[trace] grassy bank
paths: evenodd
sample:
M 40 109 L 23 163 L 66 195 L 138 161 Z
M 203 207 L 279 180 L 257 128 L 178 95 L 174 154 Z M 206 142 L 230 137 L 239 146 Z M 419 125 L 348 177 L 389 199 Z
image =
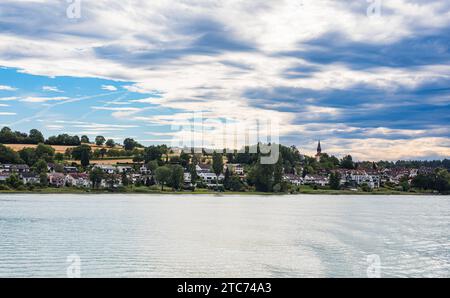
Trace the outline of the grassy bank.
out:
M 300 195 L 304 194 L 313 195 L 434 195 L 436 193 L 419 191 L 405 192 L 383 188 L 377 189 L 369 192 L 346 190 L 316 189 L 309 187 L 301 187 L 298 191 L 290 193 L 268 193 L 252 191 L 242 192 L 217 192 L 207 189 L 197 189 L 193 191 L 174 191 L 169 188 L 165 188 L 163 192 L 160 188 L 151 188 L 143 186 L 141 187 L 130 187 L 112 191 L 101 189 L 85 189 L 65 187 L 66 188 L 35 188 L 31 190 L 0 190 L 0 194 L 28 194 L 26 193 L 35 194 L 93 194 L 112 193 L 135 194 L 161 194 L 212 195 L 210 194 L 219 195 Z

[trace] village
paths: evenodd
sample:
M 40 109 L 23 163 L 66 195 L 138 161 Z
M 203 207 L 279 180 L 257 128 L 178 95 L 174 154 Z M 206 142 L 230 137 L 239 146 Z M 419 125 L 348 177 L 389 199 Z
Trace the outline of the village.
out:
M 133 162 L 110 164 L 104 164 L 100 161 L 93 161 L 88 165 L 83 166 L 75 162 L 60 161 L 44 162 L 40 165 L 34 165 L 6 163 L 0 164 L 0 190 L 32 190 L 40 187 L 60 189 L 67 188 L 90 190 L 122 191 L 131 187 L 138 188 L 147 188 L 155 191 L 164 190 L 164 186 L 169 186 L 169 190 L 192 191 L 198 190 L 248 192 L 254 191 L 296 193 L 305 190 L 341 190 L 357 192 L 373 192 L 378 190 L 409 191 L 413 187 L 418 176 L 427 177 L 437 171 L 431 167 L 406 167 L 396 166 L 383 168 L 374 163 L 359 164 L 351 161 L 351 166 L 345 166 L 344 160 L 332 168 L 320 167 L 322 161 L 330 158 L 322 149 L 319 141 L 316 157 L 301 156 L 297 149 L 284 147 L 286 152 L 294 156 L 292 164 L 286 161 L 279 163 L 278 171 L 275 164 L 270 171 L 271 187 L 258 186 L 258 182 L 265 174 L 259 171 L 254 159 L 240 158 L 236 155 L 217 154 L 217 158 L 207 154 L 188 154 L 181 148 L 167 148 L 171 155 L 164 158 L 162 152 L 153 160 L 144 161 L 147 158 L 135 158 Z M 162 174 L 162 168 L 167 168 L 166 174 Z M 310 170 L 312 165 L 316 166 L 314 170 Z M 246 163 L 239 163 L 235 161 L 246 161 Z M 176 165 L 177 171 L 173 170 Z

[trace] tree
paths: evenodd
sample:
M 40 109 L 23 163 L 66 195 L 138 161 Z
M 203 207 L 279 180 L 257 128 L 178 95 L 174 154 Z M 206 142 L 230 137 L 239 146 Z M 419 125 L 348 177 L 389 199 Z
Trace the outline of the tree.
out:
M 352 159 L 352 156 L 350 155 L 348 155 L 344 157 L 341 162 L 341 167 L 347 169 L 354 169 L 355 167 L 355 165 Z
M 151 160 L 153 161 L 149 161 L 146 165 L 147 169 L 149 169 L 153 175 L 154 173 L 155 175 L 155 171 L 158 167 L 158 162 L 155 160 Z
M 11 149 L 1 144 L 0 145 L 0 163 L 8 163 L 17 164 L 23 162 L 20 157 L 18 153 Z
M 61 134 L 57 136 L 53 136 L 49 137 L 45 143 L 49 145 L 54 145 L 73 146 L 79 146 L 81 143 L 80 138 L 77 136 L 71 136 L 67 134 Z
M 110 148 L 116 147 L 115 146 L 115 141 L 112 139 L 108 139 L 106 142 L 106 146 Z
M 228 183 L 230 191 L 241 191 L 243 188 L 244 187 L 240 179 L 236 176 L 232 176 L 229 183 Z
M 225 171 L 223 183 L 225 189 L 229 189 L 230 187 L 230 183 L 231 175 L 228 165 Z
M 273 176 L 274 183 L 273 181 L 274 186 L 279 186 L 279 191 L 283 190 L 282 189 L 283 177 L 283 164 L 282 166 L 283 160 L 281 155 L 280 155 L 278 160 L 274 167 L 274 178 Z
M 46 173 L 42 173 L 39 175 L 40 179 L 40 183 L 41 187 L 47 187 L 48 185 L 48 178 Z
M 80 137 L 82 138 L 80 139 L 81 143 L 86 143 L 86 144 L 90 143 L 90 140 L 88 136 L 84 135 Z
M 154 145 L 147 147 L 144 151 L 144 157 L 145 163 L 149 163 L 147 162 L 155 160 L 157 161 L 160 161 L 163 153 L 160 147 L 158 146 L 152 146 Z
M 212 167 L 213 171 L 216 175 L 216 185 L 218 188 L 218 185 L 219 175 L 223 173 L 223 159 L 222 154 L 220 154 L 216 152 L 214 152 L 212 158 L 213 156 L 213 162 Z
M 184 170 L 182 166 L 178 165 L 173 165 L 171 171 L 170 183 L 173 189 L 178 190 L 182 188 L 184 181 Z
M 250 182 L 254 185 L 257 191 L 266 192 L 270 192 L 273 190 L 273 186 L 274 178 L 273 180 L 274 169 L 274 165 L 266 164 L 261 164 L 260 157 L 257 163 L 249 173 L 248 178 Z
M 99 155 L 100 153 L 101 158 L 104 158 L 107 153 L 107 150 L 104 148 L 103 148 L 99 150 Z
M 437 169 L 435 174 L 436 176 L 435 185 L 435 189 L 441 193 L 442 193 L 449 190 L 450 188 L 450 176 L 447 170 L 445 169 Z
M 130 138 L 126 138 L 123 143 L 124 147 L 124 149 L 128 151 L 132 151 L 134 149 L 139 146 L 139 142 L 138 144 L 134 139 Z
M 341 175 L 337 172 L 332 172 L 330 175 L 329 179 L 330 183 L 330 188 L 335 190 L 339 190 L 340 189 L 340 185 Z
M 87 167 L 90 164 L 91 148 L 89 145 L 82 145 L 72 149 L 72 158 L 74 158 L 76 160 L 80 160 L 83 167 Z
M 171 175 L 171 169 L 166 166 L 162 166 L 162 167 L 157 168 L 155 172 L 156 179 L 161 186 L 161 190 L 163 191 L 164 189 L 164 185 L 168 183 L 170 179 Z
M 29 135 L 30 143 L 35 144 L 44 143 L 45 141 L 43 134 L 38 130 L 36 129 L 32 129 L 31 131 L 30 129 Z
M 18 175 L 14 173 L 15 174 L 10 175 L 6 180 L 6 184 L 12 188 L 16 189 L 23 184 Z
M 46 161 L 47 162 L 53 162 L 55 151 L 56 150 L 52 147 L 51 146 L 40 143 L 36 148 L 35 150 L 36 154 L 36 158 L 37 160 L 42 159 Z
M 35 171 L 40 174 L 43 173 L 47 173 L 48 169 L 48 166 L 46 161 L 42 159 L 39 159 L 34 166 Z
M 105 174 L 104 173 L 100 168 L 95 168 L 90 172 L 89 176 L 90 180 L 92 183 L 92 187 L 95 188 L 99 188 L 102 180 L 103 179 Z
M 106 139 L 102 136 L 98 136 L 95 138 L 95 142 L 97 146 L 101 146 L 105 143 Z
M 122 172 L 121 177 L 123 186 L 125 186 L 125 187 L 129 185 L 130 184 L 130 180 L 128 178 L 127 174 L 124 172 Z
M 183 151 L 182 151 L 179 158 L 180 160 L 180 164 L 185 168 L 189 165 L 190 159 L 190 155 L 186 153 Z
M 196 165 L 194 164 L 190 164 L 189 167 L 189 171 L 191 175 L 191 180 L 194 185 L 198 178 L 198 177 L 196 169 Z

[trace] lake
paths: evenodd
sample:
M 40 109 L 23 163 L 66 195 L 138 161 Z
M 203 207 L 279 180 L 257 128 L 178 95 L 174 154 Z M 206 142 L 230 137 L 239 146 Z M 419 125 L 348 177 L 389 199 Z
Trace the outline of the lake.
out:
M 64 277 L 74 275 L 84 277 L 369 277 L 450 277 L 450 196 L 352 196 L 302 195 L 297 196 L 171 195 L 68 195 L 0 194 L 0 277 Z

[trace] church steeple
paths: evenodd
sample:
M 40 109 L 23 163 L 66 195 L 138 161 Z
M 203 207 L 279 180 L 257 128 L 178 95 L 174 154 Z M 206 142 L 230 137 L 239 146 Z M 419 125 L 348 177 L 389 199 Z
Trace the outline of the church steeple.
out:
M 317 162 L 320 162 L 322 149 L 321 150 L 321 145 L 320 140 L 319 140 L 317 148 L 317 153 L 315 157 L 316 157 Z

